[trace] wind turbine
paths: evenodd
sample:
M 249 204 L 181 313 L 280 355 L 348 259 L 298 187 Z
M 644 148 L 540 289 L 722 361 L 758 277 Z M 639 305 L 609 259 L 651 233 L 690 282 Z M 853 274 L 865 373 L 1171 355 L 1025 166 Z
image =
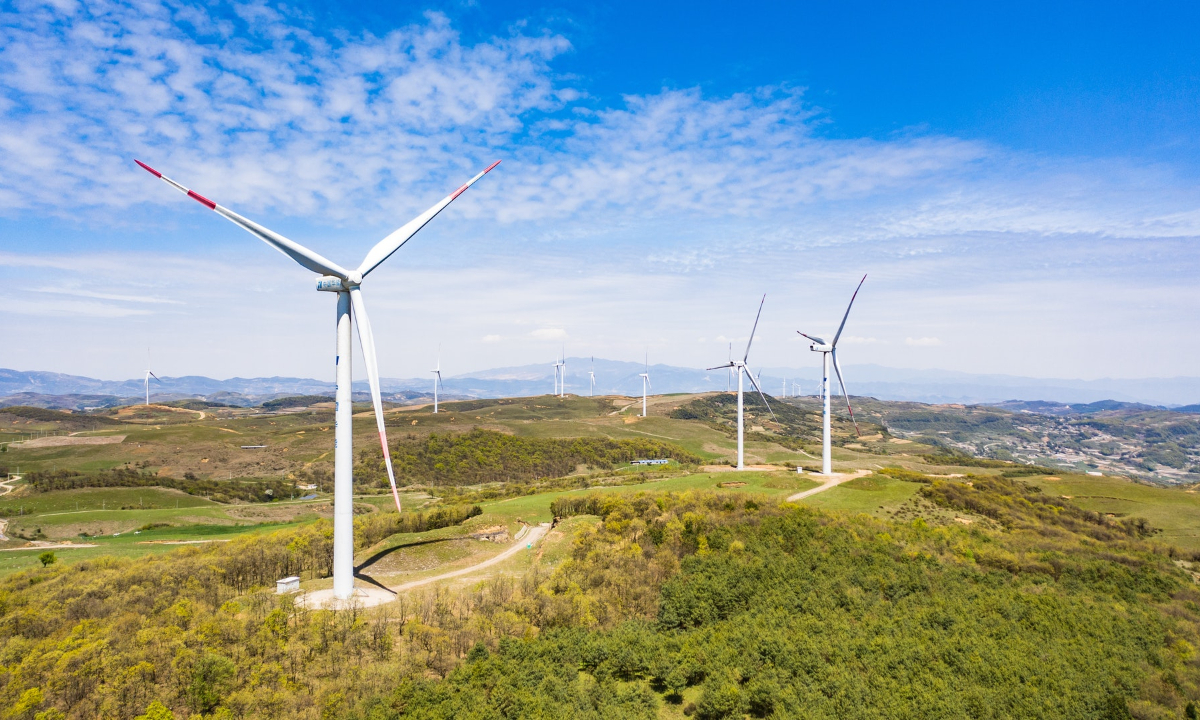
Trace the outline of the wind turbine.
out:
M 144 381 L 145 391 L 145 405 L 149 406 L 149 379 L 153 377 L 158 382 L 162 385 L 162 381 L 153 374 L 149 367 L 149 348 L 147 354 L 148 360 L 146 373 Z
M 645 362 L 645 372 L 639 375 L 643 380 L 643 408 L 642 417 L 647 417 L 647 392 L 650 387 L 650 381 L 648 371 L 648 352 L 647 350 Z
M 401 508 L 386 436 L 374 339 L 364 302 L 361 286 L 365 277 L 387 259 L 462 193 L 500 163 L 495 162 L 439 202 L 380 241 L 369 251 L 357 269 L 347 270 L 317 253 L 222 206 L 168 178 L 139 160 L 134 160 L 139 166 L 183 193 L 241 227 L 291 258 L 303 267 L 318 274 L 316 286 L 317 291 L 337 293 L 336 327 L 335 472 L 333 575 L 333 595 L 344 601 L 353 595 L 353 461 L 351 334 L 352 321 L 356 325 L 367 371 L 378 432 L 390 484 L 398 512 Z
M 594 368 L 594 356 L 591 357 L 592 368 L 589 372 L 590 384 L 590 392 L 589 396 L 592 397 L 594 396 L 595 381 Z
M 810 350 L 822 353 L 823 367 L 821 390 L 823 409 L 823 440 L 822 473 L 826 475 L 832 474 L 831 461 L 830 396 L 829 387 L 829 369 L 831 360 L 840 383 L 850 416 L 857 434 L 861 436 L 848 396 L 836 354 L 836 346 L 844 327 L 857 293 L 866 279 L 865 273 L 852 297 L 838 329 L 831 343 L 826 343 L 823 339 L 800 332 L 802 336 L 811 340 Z
M 439 388 L 442 384 L 442 379 L 440 371 L 440 346 L 437 362 L 437 367 L 430 372 L 435 374 L 434 385 L 434 406 L 433 413 L 438 413 L 438 402 L 439 398 L 438 393 Z
M 736 371 L 738 379 L 737 404 L 737 470 L 744 469 L 743 376 L 748 376 L 774 420 L 774 415 L 752 372 L 747 368 L 748 355 L 756 330 L 757 325 L 765 298 L 764 293 L 752 330 L 743 359 L 739 361 L 731 359 L 727 365 L 708 368 L 710 370 L 725 368 L 729 368 L 731 373 Z
M 565 398 L 565 344 L 562 349 L 560 364 L 561 371 L 560 394 L 560 398 Z

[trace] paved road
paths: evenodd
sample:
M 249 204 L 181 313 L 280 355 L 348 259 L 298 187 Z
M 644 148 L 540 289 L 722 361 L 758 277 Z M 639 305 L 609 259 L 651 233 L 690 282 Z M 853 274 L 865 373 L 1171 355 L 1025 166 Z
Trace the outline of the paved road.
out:
M 475 565 L 439 575 L 412 581 L 389 589 L 397 593 L 440 581 L 473 573 L 504 561 L 528 547 L 536 544 L 546 533 L 549 529 L 549 524 L 545 523 L 529 529 L 528 533 L 514 541 L 513 546 L 495 556 Z
M 860 470 L 852 474 L 835 474 L 826 480 L 822 485 L 787 497 L 787 502 L 793 502 L 823 492 L 843 483 L 865 475 L 870 474 L 870 470 Z

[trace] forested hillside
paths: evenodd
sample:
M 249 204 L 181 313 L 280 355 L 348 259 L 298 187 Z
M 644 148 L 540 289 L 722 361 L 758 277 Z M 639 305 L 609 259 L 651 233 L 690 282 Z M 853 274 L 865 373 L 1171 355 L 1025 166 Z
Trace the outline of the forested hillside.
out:
M 609 470 L 615 465 L 645 458 L 670 458 L 684 464 L 698 464 L 701 458 L 674 444 L 655 439 L 565 438 L 530 438 L 481 429 L 475 429 L 467 433 L 453 434 L 407 435 L 391 440 L 390 450 L 397 481 L 405 485 L 469 485 L 486 482 L 510 482 L 562 477 L 573 472 L 581 465 L 594 470 Z M 388 482 L 381 451 L 373 447 L 362 452 L 355 468 L 355 482 L 367 486 L 387 487 Z
M 971 519 L 984 512 L 999 528 L 833 515 L 741 494 L 607 494 L 556 502 L 556 514 L 586 513 L 568 558 L 554 568 L 538 567 L 519 579 L 498 577 L 466 589 L 419 592 L 367 612 L 309 611 L 258 586 L 288 572 L 327 574 L 329 526 L 323 523 L 135 561 L 106 559 L 13 574 L 0 582 L 0 656 L 6 669 L 0 700 L 17 717 L 133 717 L 157 701 L 178 717 L 437 718 L 839 717 L 1185 717 L 1199 694 L 1200 593 L 1178 554 L 1146 537 L 1147 527 L 1079 510 L 1012 479 L 955 483 L 935 478 L 921 490 L 927 499 Z

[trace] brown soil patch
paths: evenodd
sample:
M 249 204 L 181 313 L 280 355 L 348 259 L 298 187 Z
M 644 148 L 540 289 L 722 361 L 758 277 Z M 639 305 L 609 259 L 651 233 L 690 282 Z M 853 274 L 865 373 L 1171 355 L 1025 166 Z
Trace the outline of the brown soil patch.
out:
M 729 482 L 722 482 L 718 483 L 718 487 L 725 488 L 742 487 L 748 484 L 746 482 L 738 481 L 731 481 Z
M 240 519 L 259 521 L 285 521 L 293 519 L 301 515 L 316 514 L 322 517 L 332 517 L 333 511 L 332 504 L 328 503 L 312 504 L 276 505 L 267 504 L 255 505 L 239 505 L 227 507 L 226 512 L 229 516 Z
M 86 437 L 72 436 L 50 436 L 29 440 L 19 443 L 19 447 L 24 448 L 56 447 L 78 445 L 96 445 L 119 444 L 125 439 L 124 435 L 114 436 L 90 436 Z

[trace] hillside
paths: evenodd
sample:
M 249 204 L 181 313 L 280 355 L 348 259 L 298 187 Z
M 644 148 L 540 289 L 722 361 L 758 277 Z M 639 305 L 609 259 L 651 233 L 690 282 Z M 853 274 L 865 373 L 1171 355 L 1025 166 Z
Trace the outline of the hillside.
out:
M 1194 484 L 1200 481 L 1200 418 L 1193 414 L 1133 404 L 1105 403 L 1066 406 L 1037 404 L 1033 409 L 1012 409 L 984 406 L 936 406 L 880 402 L 867 399 L 859 402 L 863 410 L 879 417 L 894 434 L 974 456 L 1016 461 L 1080 472 L 1092 471 L 1169 483 Z
M 298 573 L 307 592 L 328 587 L 332 414 L 323 395 L 252 409 L 202 403 L 113 409 L 99 429 L 70 430 L 76 414 L 20 410 L 20 436 L 50 434 L 37 442 L 9 443 L 0 460 L 23 475 L 0 490 L 0 648 L 9 669 L 0 702 L 28 716 L 135 717 L 157 703 L 179 717 L 493 717 L 517 708 L 549 717 L 926 717 L 1183 717 L 1200 697 L 1198 672 L 1200 496 L 1185 490 L 1002 460 L 971 442 L 981 432 L 1005 442 L 1029 433 L 1030 412 L 858 401 L 861 437 L 839 412 L 834 421 L 834 465 L 849 481 L 829 487 L 794 469 L 817 466 L 820 418 L 811 399 L 771 399 L 774 419 L 757 398 L 747 400 L 747 458 L 756 471 L 729 472 L 735 443 L 732 395 L 653 396 L 645 419 L 638 398 L 535 397 L 446 403 L 436 416 L 429 407 L 396 406 L 386 416 L 406 513 L 390 512 L 370 412 L 356 406 L 356 561 L 361 585 L 394 589 L 460 571 L 375 608 L 318 612 L 272 590 L 276 578 Z M 1161 410 L 1109 407 L 1078 416 L 1037 415 L 1043 423 L 1128 422 L 1144 429 L 1129 441 L 1147 447 Z M 537 544 L 515 540 L 538 523 L 558 522 Z M 628 463 L 643 456 L 672 459 L 651 469 Z
M 1195 649 L 1200 642 L 1200 592 L 1166 547 L 1140 538 L 1145 529 L 1109 521 L 1009 480 L 971 485 L 936 481 L 921 492 L 931 502 L 981 526 L 919 518 L 903 521 L 825 513 L 742 494 L 700 493 L 581 496 L 582 515 L 518 577 L 420 593 L 369 611 L 314 612 L 257 587 L 286 572 L 320 573 L 329 548 L 327 523 L 180 551 L 145 561 L 100 561 L 25 571 L 0 583 L 0 652 L 13 659 L 0 698 L 7 707 L 85 717 L 135 715 L 159 704 L 181 718 L 193 713 L 271 718 L 499 717 L 516 708 L 519 716 L 656 718 L 954 716 L 1077 718 L 1185 716 L 1199 688 Z M 1009 508 L 984 530 L 991 508 Z

